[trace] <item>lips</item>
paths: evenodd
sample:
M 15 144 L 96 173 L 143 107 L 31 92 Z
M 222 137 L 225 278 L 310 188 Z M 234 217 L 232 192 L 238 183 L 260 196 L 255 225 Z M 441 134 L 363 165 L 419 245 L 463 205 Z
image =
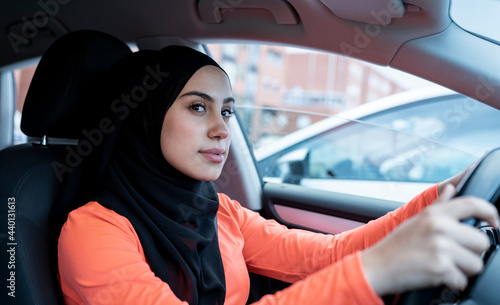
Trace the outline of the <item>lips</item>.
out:
M 211 148 L 213 149 L 204 150 L 200 151 L 200 154 L 205 157 L 205 158 L 211 162 L 217 163 L 221 163 L 225 160 L 224 159 L 225 150 L 220 148 Z

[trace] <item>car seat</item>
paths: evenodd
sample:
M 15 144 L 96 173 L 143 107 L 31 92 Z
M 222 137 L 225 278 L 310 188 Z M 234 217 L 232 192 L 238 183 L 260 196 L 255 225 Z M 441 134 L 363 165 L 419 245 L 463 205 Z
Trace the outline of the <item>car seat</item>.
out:
M 96 148 L 89 145 L 89 125 L 101 114 L 106 112 L 106 104 L 100 96 L 105 71 L 116 61 L 131 52 L 130 48 L 123 42 L 108 34 L 89 30 L 81 30 L 64 35 L 52 44 L 41 58 L 28 91 L 23 110 L 21 129 L 28 137 L 28 143 L 13 146 L 0 150 L 0 211 L 1 277 L 3 281 L 0 304 L 48 304 L 53 305 L 64 304 L 57 279 L 57 243 L 60 227 L 67 216 L 66 212 L 79 202 L 93 180 L 93 168 L 89 161 Z

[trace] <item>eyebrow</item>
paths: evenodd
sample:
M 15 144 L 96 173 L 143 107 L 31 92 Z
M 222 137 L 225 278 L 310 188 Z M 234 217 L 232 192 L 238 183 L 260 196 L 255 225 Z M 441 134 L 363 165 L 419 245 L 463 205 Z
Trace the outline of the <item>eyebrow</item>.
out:
M 205 93 L 197 91 L 191 91 L 179 96 L 182 97 L 187 96 L 191 96 L 193 95 L 201 97 L 203 99 L 213 103 L 214 101 L 214 99 L 209 95 Z M 223 104 L 231 103 L 235 103 L 235 101 L 233 97 L 228 97 L 223 100 Z

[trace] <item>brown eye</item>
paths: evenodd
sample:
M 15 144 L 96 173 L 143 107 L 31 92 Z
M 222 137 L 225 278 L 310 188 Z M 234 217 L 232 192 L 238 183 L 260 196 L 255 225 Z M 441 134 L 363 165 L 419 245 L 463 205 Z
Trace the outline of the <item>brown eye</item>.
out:
M 205 106 L 201 104 L 193 104 L 195 105 L 191 105 L 190 108 L 191 109 L 197 112 L 204 112 L 205 110 Z

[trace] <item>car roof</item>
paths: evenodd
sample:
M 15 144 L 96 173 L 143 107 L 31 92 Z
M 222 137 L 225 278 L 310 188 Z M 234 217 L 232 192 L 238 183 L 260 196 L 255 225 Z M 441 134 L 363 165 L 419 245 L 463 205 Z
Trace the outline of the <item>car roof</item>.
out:
M 0 24 L 7 34 L 0 37 L 0 68 L 10 68 L 17 63 L 39 57 L 56 38 L 68 32 L 84 29 L 99 30 L 113 35 L 140 48 L 158 48 L 170 43 L 196 45 L 202 43 L 236 41 L 285 44 L 342 54 L 377 64 L 390 66 L 430 80 L 500 109 L 500 73 L 493 73 L 500 70 L 500 46 L 493 41 L 467 31 L 456 24 L 450 15 L 451 0 L 414 0 L 408 5 L 398 1 L 380 0 L 355 0 L 347 1 L 325 0 L 275 0 L 259 1 L 237 0 L 172 0 L 168 1 L 138 0 L 79 1 L 61 0 L 33 1 L 18 0 L 0 2 Z

